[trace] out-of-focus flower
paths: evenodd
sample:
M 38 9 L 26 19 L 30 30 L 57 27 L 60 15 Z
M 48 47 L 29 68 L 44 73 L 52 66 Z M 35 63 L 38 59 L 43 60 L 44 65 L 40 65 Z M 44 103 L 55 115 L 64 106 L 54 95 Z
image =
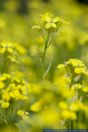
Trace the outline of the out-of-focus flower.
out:
M 25 114 L 26 113 L 22 110 L 18 110 L 17 113 L 19 116 L 24 116 Z
M 3 107 L 1 108 L 5 108 L 5 109 L 9 107 L 9 102 L 2 102 L 1 106 Z
M 61 112 L 61 116 L 65 119 L 67 119 L 76 120 L 77 118 L 76 113 L 74 112 L 72 112 L 68 110 L 64 110 Z

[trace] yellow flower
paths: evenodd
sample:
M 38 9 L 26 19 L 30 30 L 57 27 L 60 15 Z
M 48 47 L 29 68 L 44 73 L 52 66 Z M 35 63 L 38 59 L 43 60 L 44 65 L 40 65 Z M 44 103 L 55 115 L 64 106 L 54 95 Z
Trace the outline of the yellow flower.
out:
M 17 113 L 17 115 L 22 116 L 26 115 L 24 114 L 26 113 L 22 110 L 18 110 Z
M 2 47 L 4 52 L 1 53 L 3 53 L 7 51 L 9 53 L 13 53 L 14 49 L 13 51 L 14 47 L 14 46 L 12 42 L 4 41 L 2 41 L 1 44 L 1 49 Z
M 88 92 L 88 87 L 84 87 L 83 89 L 82 87 L 82 91 L 86 93 Z
M 1 105 L 3 109 L 4 107 L 5 109 L 9 107 L 9 102 L 5 102 L 3 101 Z
M 13 53 L 14 52 L 13 48 L 9 47 L 7 49 L 8 53 Z
M 45 13 L 45 14 L 41 16 L 41 25 L 44 26 L 45 29 L 50 32 L 54 32 L 57 31 L 58 27 L 60 27 L 62 23 L 63 24 L 67 24 L 67 22 L 65 22 L 62 18 L 56 17 L 55 18 L 52 14 L 48 13 Z
M 59 68 L 65 68 L 65 65 L 64 64 L 60 64 L 56 67 Z
M 69 59 L 69 61 L 67 61 L 67 64 L 70 64 L 74 67 L 84 67 L 85 66 L 83 62 L 81 60 L 75 59 Z
M 41 114 L 42 119 L 40 120 L 43 120 L 44 124 L 49 125 L 51 125 L 56 124 L 54 125 L 58 124 L 60 118 L 58 112 L 56 110 L 52 109 L 49 108 L 49 109 L 44 110 Z
M 14 44 L 16 49 L 19 53 L 23 55 L 26 54 L 26 49 L 21 45 L 17 43 Z
M 79 110 L 79 107 L 77 102 L 73 102 L 72 104 L 71 102 L 70 109 L 70 110 L 75 111 Z
M 9 101 L 11 98 L 10 94 L 8 92 L 4 92 L 2 95 L 2 99 L 6 101 Z
M 31 111 L 38 112 L 41 110 L 41 103 L 39 102 L 35 102 L 37 103 L 32 104 L 30 108 Z
M 42 91 L 41 86 L 42 85 L 36 84 L 30 84 L 30 88 L 32 93 L 37 94 L 41 94 Z
M 4 54 L 6 50 L 4 49 L 6 48 L 0 48 L 0 53 L 3 54 Z
M 41 18 L 42 22 L 50 22 L 52 18 L 52 15 L 50 13 L 46 13 L 42 15 L 41 14 Z
M 66 21 L 59 17 L 54 17 L 56 18 L 52 21 L 61 23 L 65 24 L 69 24 L 70 23 Z
M 82 87 L 82 85 L 77 83 L 78 84 L 74 84 L 72 87 L 72 88 L 77 89 L 81 89 Z
M 70 118 L 70 114 L 68 110 L 64 110 L 61 112 L 61 116 L 66 119 L 69 119 Z
M 77 119 L 76 113 L 74 112 L 70 112 L 70 119 L 75 120 Z
M 55 17 L 53 20 L 54 23 L 56 23 L 61 19 L 59 17 Z
M 14 84 L 16 83 L 10 83 L 9 87 L 13 90 L 16 90 L 17 88 L 18 87 Z
M 28 98 L 28 97 L 24 95 L 20 95 L 19 98 L 19 100 L 27 100 Z
M 3 81 L 7 79 L 11 79 L 11 75 L 6 73 L 5 73 L 0 77 L 0 81 Z
M 56 24 L 54 23 L 47 23 L 45 26 L 46 29 L 55 28 L 56 28 Z
M 0 81 L 0 89 L 2 89 L 6 86 L 5 85 L 4 83 Z
M 10 95 L 17 100 L 21 99 L 20 98 L 20 94 L 21 95 L 19 91 L 20 90 L 15 90 L 12 92 L 10 92 Z
M 59 104 L 58 104 L 61 109 L 67 109 L 68 107 L 66 103 L 67 102 L 61 101 L 63 102 L 59 102 Z
M 79 109 L 84 110 L 85 110 L 85 107 L 83 103 L 79 101 L 77 102 L 78 104 Z
M 73 98 L 75 96 L 75 92 L 74 89 L 64 89 L 64 95 L 62 92 L 62 96 L 63 96 L 68 99 L 69 98 Z M 62 89 L 62 91 L 63 91 L 63 90 Z
M 75 71 L 76 74 L 81 74 L 85 72 L 85 68 L 83 67 L 84 68 L 76 67 L 74 71 Z
M 61 116 L 65 119 L 70 119 L 75 120 L 77 117 L 75 113 L 71 111 L 67 110 L 63 110 L 61 113 Z

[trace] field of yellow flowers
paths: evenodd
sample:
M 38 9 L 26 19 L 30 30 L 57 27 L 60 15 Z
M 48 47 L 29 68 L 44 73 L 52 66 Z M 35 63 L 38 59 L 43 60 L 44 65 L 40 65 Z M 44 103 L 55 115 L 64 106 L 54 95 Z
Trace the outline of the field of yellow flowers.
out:
M 24 8 L 19 6 L 18 0 L 8 0 L 4 2 L 1 0 L 2 4 L 0 7 L 0 132 L 43 132 L 43 129 L 47 128 L 48 129 L 88 129 L 88 5 L 80 3 L 76 0 L 29 0 L 24 11 L 19 8 Z

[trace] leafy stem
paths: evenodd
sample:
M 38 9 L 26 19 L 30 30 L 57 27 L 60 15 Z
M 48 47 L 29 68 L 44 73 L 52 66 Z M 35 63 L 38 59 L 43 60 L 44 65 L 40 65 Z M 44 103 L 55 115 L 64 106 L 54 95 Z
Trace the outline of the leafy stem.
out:
M 45 42 L 43 54 L 42 59 L 42 74 L 43 80 L 47 74 L 49 70 L 51 65 L 51 60 L 49 65 L 48 68 L 44 74 L 44 68 L 45 58 L 47 53 L 47 49 L 48 49 L 51 43 L 51 34 L 49 33 L 48 32 L 46 40 L 43 42 Z

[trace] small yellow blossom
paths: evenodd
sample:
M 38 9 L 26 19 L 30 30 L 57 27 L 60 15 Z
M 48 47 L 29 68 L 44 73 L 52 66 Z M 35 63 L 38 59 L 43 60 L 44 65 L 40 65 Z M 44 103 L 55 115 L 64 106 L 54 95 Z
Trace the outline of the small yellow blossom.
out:
M 75 59 L 69 59 L 69 61 L 67 61 L 67 64 L 70 64 L 75 67 L 84 67 L 85 66 L 83 62 L 81 60 Z
M 82 68 L 77 68 L 79 67 L 75 68 L 75 70 L 74 70 L 76 74 L 81 74 L 85 72 L 85 68 L 84 67 Z
M 4 81 L 8 79 L 11 79 L 11 75 L 6 73 L 5 73 L 0 77 L 0 81 Z
M 60 64 L 56 67 L 59 68 L 65 68 L 65 65 L 64 64 Z
M 9 93 L 8 92 L 4 92 L 2 95 L 2 99 L 6 101 L 9 101 L 11 97 Z
M 17 43 L 14 44 L 16 49 L 19 53 L 23 55 L 26 54 L 26 49 L 21 45 Z
M 1 108 L 5 108 L 5 109 L 9 107 L 9 102 L 2 102 L 1 106 L 3 107 Z
M 82 87 L 82 85 L 77 83 L 78 84 L 74 84 L 72 87 L 72 88 L 77 89 L 81 89 Z
M 42 119 L 40 120 L 43 120 L 44 124 L 48 125 L 52 125 L 55 124 L 56 125 L 59 121 L 59 113 L 53 109 L 47 109 L 43 111 L 41 115 Z
M 79 109 L 78 103 L 77 102 L 73 102 L 72 104 L 71 102 L 70 109 L 70 110 L 74 111 L 78 111 Z
M 24 114 L 26 113 L 22 110 L 18 110 L 17 113 L 17 115 L 22 116 L 26 115 Z
M 19 100 L 21 95 L 19 91 L 17 90 L 12 91 L 14 92 L 10 92 L 10 96 L 17 100 Z
M 0 81 L 0 89 L 2 89 L 6 86 L 5 85 L 4 83 Z
M 68 107 L 67 103 L 63 101 L 62 102 L 58 102 L 60 103 L 58 104 L 61 109 L 67 109 Z
M 88 87 L 84 87 L 83 89 L 82 87 L 82 91 L 86 93 L 88 92 Z
M 68 110 L 64 110 L 61 112 L 61 116 L 65 119 L 69 119 L 76 120 L 77 118 L 76 114 L 74 113 L 76 112 L 72 112 Z
M 43 28 L 48 32 L 56 32 L 61 25 L 63 24 L 67 24 L 69 23 L 63 20 L 63 19 L 59 17 L 55 17 L 51 14 L 50 13 L 46 13 L 42 15 L 41 16 L 41 24 L 36 26 L 33 26 L 34 29 L 42 30 Z
M 38 112 L 41 110 L 41 103 L 39 102 L 35 102 L 37 103 L 32 104 L 30 108 L 31 111 Z

